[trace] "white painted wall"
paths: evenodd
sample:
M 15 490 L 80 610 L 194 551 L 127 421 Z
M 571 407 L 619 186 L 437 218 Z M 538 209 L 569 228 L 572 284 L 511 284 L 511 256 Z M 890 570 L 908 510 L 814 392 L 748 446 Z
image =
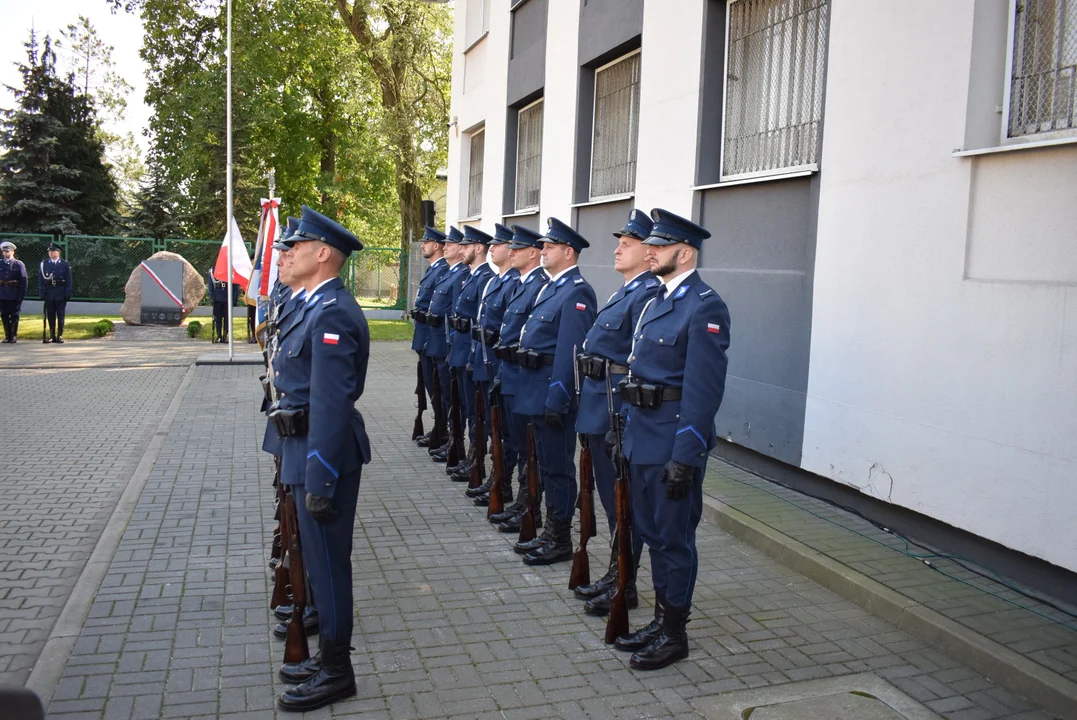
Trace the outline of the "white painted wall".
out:
M 965 133 L 974 0 L 911 4 L 902 0 L 833 0 L 832 7 L 810 365 L 803 460 L 804 468 L 1072 570 L 1077 570 L 1077 481 L 1077 285 L 1063 259 L 1073 260 L 1077 245 L 1073 211 L 1077 194 L 1077 171 L 1073 151 L 1061 148 L 968 158 L 952 158 Z
M 580 14 L 580 0 L 551 0 L 548 4 L 543 125 L 543 152 L 540 187 L 540 230 L 545 230 L 547 218 L 553 216 L 570 223 L 573 192 L 579 71 L 578 54 L 578 41 Z

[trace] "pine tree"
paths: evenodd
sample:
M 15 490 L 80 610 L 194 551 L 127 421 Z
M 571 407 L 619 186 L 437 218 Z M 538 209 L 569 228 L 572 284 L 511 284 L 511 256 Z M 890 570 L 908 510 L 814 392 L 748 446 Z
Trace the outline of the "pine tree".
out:
M 138 237 L 152 237 L 159 240 L 182 235 L 183 225 L 178 215 L 179 196 L 172 188 L 159 162 L 154 157 L 150 162 L 148 179 L 136 193 L 134 201 L 135 212 L 128 221 L 128 234 Z
M 62 122 L 44 111 L 51 95 L 55 92 L 55 57 L 47 36 L 39 53 L 36 35 L 32 31 L 27 47 L 27 63 L 18 65 L 23 81 L 23 88 L 10 88 L 17 98 L 17 108 L 4 111 L 4 119 L 0 128 L 0 141 L 7 149 L 0 161 L 0 228 L 14 232 L 77 233 L 82 217 L 70 206 L 79 193 L 68 185 L 77 178 L 78 172 L 61 161 L 61 135 L 65 132 Z

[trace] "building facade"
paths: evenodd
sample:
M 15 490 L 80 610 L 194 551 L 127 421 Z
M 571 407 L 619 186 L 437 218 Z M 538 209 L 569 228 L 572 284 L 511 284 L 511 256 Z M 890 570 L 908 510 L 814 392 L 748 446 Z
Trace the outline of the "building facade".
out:
M 727 442 L 754 451 L 1072 571 L 1077 564 L 1077 372 L 1077 0 L 949 0 L 945 3 L 839 0 L 456 0 L 447 218 L 452 224 L 518 224 L 539 229 L 551 215 L 569 222 L 592 242 L 580 265 L 601 298 L 622 282 L 612 265 L 613 236 L 631 209 L 661 207 L 693 218 L 713 232 L 701 255 L 701 274 L 726 299 L 733 319 L 727 392 L 716 423 Z

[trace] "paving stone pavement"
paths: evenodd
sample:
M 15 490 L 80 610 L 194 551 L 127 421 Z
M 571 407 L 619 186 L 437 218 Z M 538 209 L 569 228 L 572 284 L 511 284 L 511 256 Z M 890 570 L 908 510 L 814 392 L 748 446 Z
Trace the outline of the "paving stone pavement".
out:
M 734 690 L 865 672 L 875 673 L 943 716 L 957 720 L 1044 720 L 1049 716 L 1019 697 L 709 525 L 699 528 L 700 564 L 689 659 L 656 673 L 630 671 L 626 656 L 602 644 L 603 620 L 586 616 L 566 588 L 568 567 L 527 568 L 511 550 L 511 537 L 497 534 L 441 470 L 409 441 L 413 411 L 414 356 L 403 343 L 378 343 L 373 348 L 366 393 L 361 401 L 376 458 L 363 474 L 354 556 L 358 697 L 309 714 L 310 718 L 698 718 L 689 701 Z M 257 449 L 264 422 L 257 414 L 257 367 L 198 367 L 51 702 L 49 718 L 274 718 L 273 700 L 283 687 L 274 675 L 283 649 L 270 635 L 268 545 L 271 516 L 270 458 Z M 646 567 L 641 571 L 642 607 L 631 614 L 634 627 L 649 620 L 652 599 Z M 605 559 L 604 537 L 592 541 L 592 568 L 599 571 Z

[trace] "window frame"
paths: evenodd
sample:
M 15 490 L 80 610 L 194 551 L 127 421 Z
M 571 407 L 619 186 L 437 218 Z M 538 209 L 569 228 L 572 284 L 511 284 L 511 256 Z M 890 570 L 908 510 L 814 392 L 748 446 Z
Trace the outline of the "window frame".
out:
M 476 219 L 481 217 L 483 204 L 482 197 L 485 186 L 485 135 L 486 129 L 484 124 L 467 134 L 468 161 L 467 166 L 467 192 L 465 198 L 464 208 L 467 219 Z M 481 160 L 482 175 L 482 184 L 479 190 L 477 200 L 479 210 L 475 213 L 471 213 L 472 203 L 472 180 L 475 176 L 473 172 L 473 145 L 475 138 L 481 134 L 483 144 Z
M 465 47 L 463 51 L 465 55 L 489 35 L 490 16 L 490 6 L 493 0 L 465 0 L 465 2 L 478 2 L 481 8 L 480 13 L 479 31 L 473 40 L 469 41 L 466 36 L 467 32 L 466 14 L 467 8 L 465 3 Z
M 593 85 L 591 114 L 592 118 L 592 126 L 591 131 L 587 202 L 603 201 L 609 199 L 620 199 L 633 196 L 635 191 L 635 177 L 633 177 L 632 188 L 623 192 L 600 195 L 592 195 L 595 154 L 595 135 L 597 128 L 597 95 L 599 86 L 598 77 L 601 72 L 634 56 L 642 54 L 642 46 L 624 54 L 607 63 L 594 69 L 593 74 L 594 80 Z M 642 103 L 642 57 L 640 63 L 640 79 L 638 84 L 640 89 L 640 101 L 636 102 L 634 108 L 636 115 L 637 128 L 636 137 L 637 163 L 638 166 L 639 120 L 640 107 Z
M 730 64 L 730 25 L 731 9 L 735 4 L 745 0 L 727 0 L 725 7 L 725 20 L 721 117 L 720 121 L 721 133 L 719 140 L 719 164 L 718 171 L 719 181 L 713 186 L 770 178 L 782 178 L 813 173 L 819 171 L 823 119 L 825 115 L 825 99 L 826 67 L 828 63 L 831 1 L 827 0 L 827 24 L 826 33 L 820 39 L 824 44 L 822 78 L 822 105 L 818 122 L 815 151 L 816 158 L 815 162 L 730 175 L 726 173 L 726 139 L 729 128 L 727 113 L 729 100 L 730 83 L 728 79 Z
M 545 127 L 544 118 L 544 103 L 545 97 L 543 96 L 517 110 L 517 125 L 515 159 L 515 173 L 513 193 L 513 203 L 514 213 L 519 214 L 537 211 L 541 205 L 541 165 L 544 154 L 544 136 L 540 138 L 539 167 L 539 200 L 536 204 L 520 208 L 517 204 L 519 196 L 520 174 L 520 139 L 522 134 L 520 127 L 521 118 L 523 113 L 538 105 L 543 103 L 543 127 Z
M 999 136 L 999 147 L 1004 147 L 1071 139 L 1077 140 L 1077 125 L 1068 129 L 1053 130 L 1010 137 L 1009 135 L 1012 100 L 1011 94 L 1013 80 L 1014 44 L 1016 33 L 1016 16 L 1018 0 L 1008 0 L 1008 8 L 1006 46 L 1006 58 L 1004 70 L 1004 89 L 1002 103 L 1002 115 Z M 1069 0 L 1057 0 L 1063 4 Z

